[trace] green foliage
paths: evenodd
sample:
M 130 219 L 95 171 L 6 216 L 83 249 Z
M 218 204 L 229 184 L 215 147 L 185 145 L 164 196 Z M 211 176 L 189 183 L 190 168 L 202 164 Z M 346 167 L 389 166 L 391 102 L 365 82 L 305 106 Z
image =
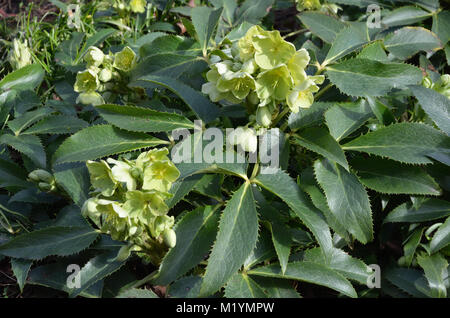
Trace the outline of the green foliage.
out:
M 438 0 L 402 1 L 334 0 L 327 1 L 223 0 L 195 1 L 195 7 L 182 1 L 89 1 L 69 17 L 66 3 L 51 0 L 61 11 L 36 20 L 31 6 L 1 26 L 0 77 L 0 260 L 10 268 L 18 286 L 0 287 L 6 297 L 23 297 L 56 289 L 70 297 L 111 298 L 204 297 L 268 298 L 287 297 L 449 297 L 450 224 L 449 181 L 450 167 L 450 76 L 448 72 L 450 11 Z M 369 22 L 368 5 L 375 3 L 381 7 L 381 24 L 375 28 Z M 80 286 L 68 284 L 71 263 L 80 266 Z M 381 288 L 369 287 L 374 273 L 369 263 L 381 266 Z M 273 166 L 266 160 L 270 153 L 279 161 Z M 262 153 L 266 141 L 270 141 L 270 152 Z

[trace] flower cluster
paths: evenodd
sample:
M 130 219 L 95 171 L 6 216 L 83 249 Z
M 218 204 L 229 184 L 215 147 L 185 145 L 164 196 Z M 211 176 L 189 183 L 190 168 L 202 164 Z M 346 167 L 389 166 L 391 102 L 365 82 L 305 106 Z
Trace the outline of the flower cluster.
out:
M 29 47 L 26 40 L 22 42 L 18 39 L 14 39 L 12 43 L 12 50 L 9 52 L 8 59 L 13 69 L 16 70 L 28 65 L 32 64 L 32 59 Z
M 429 77 L 425 77 L 423 80 L 422 84 L 426 87 L 434 90 L 440 93 L 450 99 L 450 75 L 448 74 L 443 74 L 437 81 L 433 83 L 431 79 Z
M 313 93 L 318 91 L 318 84 L 322 84 L 324 76 L 308 76 L 305 71 L 310 59 L 308 52 L 304 49 L 296 50 L 293 44 L 284 40 L 278 31 L 266 31 L 258 26 L 252 26 L 242 38 L 223 51 L 220 61 L 213 63 L 206 75 L 208 82 L 202 86 L 202 92 L 209 95 L 210 99 L 215 102 L 224 99 L 234 103 L 246 102 L 258 106 L 256 112 L 256 119 L 258 124 L 263 127 L 269 127 L 272 121 L 272 117 L 278 108 L 278 104 L 285 102 L 292 112 L 298 112 L 300 108 L 309 108 L 314 100 Z
M 99 92 L 105 92 L 112 89 L 115 85 L 114 82 L 120 82 L 125 75 L 137 64 L 137 56 L 133 50 L 127 46 L 121 51 L 115 54 L 104 54 L 98 47 L 90 47 L 84 57 L 87 64 L 87 69 L 83 71 L 78 72 L 74 86 L 74 90 L 80 94 L 77 99 L 77 103 L 99 105 L 105 103 L 104 98 Z
M 169 152 L 167 148 L 163 148 L 141 153 L 135 160 L 117 160 L 109 158 L 105 161 L 88 161 L 87 165 L 90 175 L 91 184 L 96 189 L 92 192 L 93 196 L 84 203 L 82 210 L 83 215 L 89 217 L 103 232 L 111 235 L 114 240 L 128 241 L 133 250 L 141 252 L 141 256 L 147 257 L 154 263 L 158 263 L 158 255 L 163 249 L 164 245 L 168 247 L 174 247 L 176 243 L 176 237 L 173 229 L 174 217 L 167 215 L 169 209 L 165 201 L 173 195 L 168 193 L 173 183 L 179 176 L 179 171 L 167 156 Z

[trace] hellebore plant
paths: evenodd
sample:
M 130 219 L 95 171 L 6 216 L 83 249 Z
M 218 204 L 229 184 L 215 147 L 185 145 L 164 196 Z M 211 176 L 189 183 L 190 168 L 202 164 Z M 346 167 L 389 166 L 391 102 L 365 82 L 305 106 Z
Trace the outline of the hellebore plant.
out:
M 91 198 L 85 202 L 82 211 L 83 215 L 90 218 L 99 228 L 103 233 L 110 234 L 113 239 L 128 242 L 128 246 L 123 250 L 134 251 L 145 260 L 158 265 L 167 248 L 175 247 L 176 243 L 176 235 L 172 228 L 174 224 L 174 217 L 167 215 L 169 208 L 164 201 L 173 196 L 167 192 L 179 176 L 179 171 L 167 156 L 168 152 L 167 148 L 160 148 L 141 153 L 136 160 L 117 160 L 110 158 L 98 161 L 88 161 L 86 164 L 90 174 L 90 178 L 93 189 Z

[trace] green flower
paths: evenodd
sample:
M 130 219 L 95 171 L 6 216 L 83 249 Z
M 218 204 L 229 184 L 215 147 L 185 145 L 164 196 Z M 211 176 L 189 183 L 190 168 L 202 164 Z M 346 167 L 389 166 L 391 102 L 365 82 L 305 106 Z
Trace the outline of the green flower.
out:
M 137 62 L 137 56 L 133 50 L 129 47 L 127 46 L 121 51 L 115 54 L 115 57 L 113 66 L 118 69 L 123 71 L 126 72 L 130 71 L 136 64 Z
M 75 91 L 80 93 L 87 92 L 93 92 L 99 87 L 100 83 L 96 73 L 92 70 L 90 69 L 86 69 L 88 70 L 82 71 L 77 73 L 75 85 L 74 83 L 74 89 Z
M 255 61 L 257 65 L 263 69 L 271 69 L 283 63 L 287 63 L 292 57 L 296 53 L 295 47 L 292 43 L 285 41 L 280 35 L 279 31 L 275 30 L 276 31 L 265 31 L 260 34 L 253 36 L 253 44 L 256 52 L 255 55 Z
M 317 10 L 321 8 L 321 5 L 320 0 L 298 0 L 297 3 L 297 9 L 298 11 L 309 10 Z
M 172 228 L 174 224 L 174 217 L 172 216 L 170 217 L 166 215 L 162 215 L 164 216 L 158 216 L 154 221 L 153 226 L 150 227 L 152 234 L 154 237 L 158 237 L 165 231 Z
M 111 218 L 109 219 L 123 218 L 121 219 L 128 218 L 129 214 L 127 210 L 122 207 L 118 202 L 110 200 L 103 199 L 99 199 L 98 201 L 97 199 L 97 210 L 107 218 L 105 219 Z
M 144 177 L 142 189 L 146 190 L 157 190 L 163 192 L 168 192 L 170 189 L 173 182 L 179 177 L 180 173 L 173 163 L 169 160 L 162 161 L 157 161 L 150 164 L 145 167 L 144 172 Z
M 128 191 L 126 194 L 126 200 L 123 206 L 123 209 L 126 210 L 130 217 L 134 218 L 138 220 L 144 224 L 147 224 L 149 219 L 158 216 L 165 215 L 169 209 L 167 205 L 164 200 L 168 196 L 157 191 L 143 191 L 135 190 L 133 191 Z
M 105 56 L 103 52 L 98 48 L 93 46 L 90 46 L 88 50 L 84 57 L 84 60 L 88 63 L 88 67 L 90 66 L 94 66 L 98 67 L 99 66 L 103 63 Z
M 217 102 L 221 100 L 225 99 L 233 103 L 237 103 L 241 102 L 241 99 L 235 97 L 235 95 L 227 89 L 219 89 L 218 84 L 219 80 L 227 73 L 232 72 L 232 68 L 234 63 L 228 60 L 227 61 L 219 62 L 211 65 L 211 69 L 206 73 L 206 77 L 209 82 L 202 85 L 202 93 L 209 95 L 209 97 L 213 102 Z
M 281 100 L 285 99 L 287 95 L 294 83 L 289 71 L 286 65 L 282 64 L 277 67 L 270 70 L 265 71 L 259 74 L 256 83 L 256 91 L 258 96 L 260 100 L 266 100 L 270 99 Z
M 299 110 L 299 108 L 309 108 L 313 104 L 314 100 L 313 93 L 318 91 L 319 87 L 315 84 L 321 84 L 324 80 L 324 76 L 318 75 L 320 76 L 311 76 L 306 80 L 300 84 L 293 88 L 293 89 L 286 98 L 287 103 L 292 112 L 297 113 Z
M 102 160 L 99 162 L 88 160 L 86 164 L 90 175 L 91 184 L 97 189 L 105 196 L 112 196 L 117 188 L 117 180 L 113 176 L 112 172 L 109 166 L 106 161 Z
M 294 81 L 294 85 L 296 85 L 305 80 L 306 80 L 307 76 L 305 69 L 307 66 L 310 60 L 309 54 L 307 50 L 303 48 L 302 48 L 295 53 L 289 61 L 288 60 L 287 66 L 291 74 Z
M 141 153 L 136 160 L 136 167 L 142 170 L 143 171 L 146 165 L 147 165 L 153 162 L 160 161 L 165 161 L 170 159 L 168 157 L 169 151 L 168 149 L 164 147 L 165 148 L 156 148 L 146 152 Z
M 76 100 L 77 105 L 78 104 L 91 105 L 97 106 L 95 105 L 101 105 L 105 103 L 104 99 L 103 98 L 99 93 L 91 91 L 93 92 L 90 92 L 80 93 Z
M 249 59 L 253 58 L 255 51 L 255 49 L 253 41 L 253 37 L 262 33 L 265 32 L 260 26 L 254 25 L 256 26 L 251 27 L 246 33 L 244 37 L 241 38 L 238 42 L 239 51 L 239 55 L 242 61 L 246 61 Z
M 231 71 L 224 74 L 217 82 L 217 87 L 218 91 L 223 92 L 230 92 L 237 98 L 241 100 L 245 98 L 249 93 L 249 92 L 255 88 L 255 82 L 253 78 L 250 74 L 243 72 L 231 72 Z
M 217 102 L 226 98 L 229 95 L 226 93 L 224 93 L 218 90 L 216 86 L 216 83 L 210 82 L 206 82 L 208 83 L 203 84 L 201 90 L 202 93 L 209 96 L 210 100 L 214 102 Z
M 126 183 L 126 186 L 128 190 L 135 190 L 137 185 L 136 181 L 131 172 L 132 172 L 133 166 L 126 162 L 120 161 L 115 160 L 111 158 L 107 158 L 107 162 L 114 165 L 111 170 L 113 176 L 115 180 Z
M 143 13 L 145 12 L 146 0 L 131 0 L 130 5 L 132 12 L 137 13 Z
M 96 225 L 100 227 L 101 225 L 101 213 L 97 210 L 98 202 L 98 198 L 94 197 L 89 199 L 85 201 L 82 207 L 81 212 L 83 216 L 91 219 Z

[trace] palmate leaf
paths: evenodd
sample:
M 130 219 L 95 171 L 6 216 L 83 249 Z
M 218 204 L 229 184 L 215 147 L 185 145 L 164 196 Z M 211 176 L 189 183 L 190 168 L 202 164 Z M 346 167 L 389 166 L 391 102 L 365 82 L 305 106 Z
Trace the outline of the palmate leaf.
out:
M 445 96 L 431 89 L 420 86 L 411 86 L 410 88 L 418 100 L 423 110 L 427 113 L 440 129 L 450 136 L 450 100 Z
M 327 222 L 331 229 L 337 233 L 343 238 L 347 241 L 350 241 L 349 233 L 347 231 L 337 220 L 335 215 L 331 212 L 328 205 L 327 200 L 322 190 L 315 179 L 313 167 L 308 167 L 302 171 L 299 184 L 300 188 L 309 195 L 313 204 L 322 212 L 325 217 Z
M 343 145 L 343 150 L 348 150 L 359 151 L 386 157 L 405 163 L 420 164 L 432 163 L 432 160 L 426 156 L 433 153 L 439 153 L 447 155 L 450 153 L 450 138 L 439 131 L 427 125 L 419 123 L 407 123 L 405 122 L 384 127 L 355 139 L 350 142 Z
M 173 183 L 171 188 L 168 192 L 174 195 L 165 202 L 169 208 L 173 207 L 189 193 L 192 191 L 195 186 L 200 180 L 203 176 L 201 174 L 197 174 L 182 179 L 178 179 L 177 181 Z
M 248 275 L 240 273 L 236 273 L 228 282 L 225 288 L 225 298 L 266 298 L 267 295 L 262 288 L 251 278 Z
M 358 58 L 346 60 L 340 63 L 327 67 L 327 74 L 331 82 L 339 88 L 345 94 L 353 96 L 381 96 L 386 94 L 394 88 L 400 88 L 420 83 L 422 79 L 422 74 L 420 70 L 412 65 L 397 63 L 385 63 L 373 60 Z
M 131 72 L 131 78 L 134 79 L 147 75 L 160 75 L 175 78 L 179 78 L 184 74 L 188 74 L 193 72 L 197 73 L 207 67 L 205 60 L 197 56 L 175 54 L 173 53 L 163 53 L 159 54 L 154 54 L 149 56 L 136 66 Z
M 323 13 L 312 11 L 305 11 L 298 15 L 298 16 L 301 21 L 312 33 L 320 38 L 325 42 L 332 43 L 335 39 L 340 30 L 344 29 L 347 25 L 345 23 L 335 18 L 330 16 Z
M 446 44 L 450 39 L 450 11 L 444 10 L 435 15 L 434 13 L 433 17 L 432 32 L 433 32 L 438 36 L 442 43 L 442 44 Z
M 359 157 L 351 161 L 351 166 L 356 170 L 360 180 L 363 185 L 369 188 L 382 193 L 397 194 L 412 194 L 435 195 L 440 195 L 441 191 L 437 183 L 421 167 L 402 164 L 395 161 L 372 157 L 367 158 Z
M 63 188 L 66 192 L 80 208 L 89 197 L 89 191 L 91 184 L 89 174 L 85 164 L 77 163 L 70 163 L 56 166 L 53 170 L 56 181 L 58 185 Z
M 319 124 L 323 121 L 323 116 L 324 112 L 335 104 L 331 102 L 314 102 L 309 109 L 300 108 L 298 113 L 291 112 L 289 116 L 288 121 L 289 127 L 293 130 L 299 129 L 312 126 Z
M 97 238 L 98 233 L 88 226 L 79 227 L 59 226 L 52 226 L 46 228 L 23 234 L 0 246 L 0 254 L 11 257 L 35 260 L 41 259 L 51 255 L 65 256 L 77 253 L 87 248 Z
M 62 115 L 53 115 L 55 116 L 50 116 L 38 122 L 31 127 L 22 132 L 22 134 L 67 134 L 74 133 L 84 128 L 86 128 L 90 125 L 85 121 L 74 116 Z
M 208 123 L 215 119 L 219 113 L 219 108 L 206 97 L 189 86 L 178 80 L 166 76 L 146 75 L 129 84 L 130 87 L 138 86 L 147 87 L 149 84 L 154 85 L 154 84 L 162 86 L 170 90 L 181 98 L 195 113 L 199 118 Z
M 220 289 L 243 264 L 256 245 L 258 234 L 258 219 L 252 191 L 250 183 L 246 182 L 235 192 L 222 213 L 219 225 L 219 231 L 214 246 L 210 255 L 201 287 L 200 292 L 200 296 L 210 295 Z
M 44 71 L 40 65 L 36 64 L 32 64 L 21 68 L 5 76 L 0 82 L 0 92 L 14 89 L 15 90 L 32 90 L 38 86 L 42 81 L 44 77 Z
M 30 182 L 26 181 L 27 175 L 25 171 L 18 165 L 11 161 L 0 158 L 0 187 L 5 188 L 10 186 L 24 188 L 31 186 Z
M 160 285 L 167 285 L 177 279 L 200 262 L 211 248 L 216 237 L 219 214 L 217 210 L 221 206 L 207 206 L 198 208 L 184 215 L 177 223 L 174 229 L 177 237 L 177 243 L 175 247 L 171 249 L 165 256 L 160 266 L 158 275 L 152 283 Z
M 360 101 L 356 102 L 341 103 L 333 106 L 326 111 L 324 115 L 326 123 L 329 129 L 331 135 L 335 140 L 339 141 L 346 137 L 363 125 L 369 118 L 373 117 L 373 113 L 369 105 L 365 100 L 361 99 Z
M 260 174 L 252 181 L 281 198 L 295 213 L 312 232 L 322 247 L 325 253 L 332 248 L 332 244 L 331 234 L 327 224 L 324 220 L 322 214 L 312 205 L 296 183 L 286 173 L 281 170 L 279 170 L 272 174 Z
M 447 291 L 446 284 L 445 280 L 448 280 L 448 262 L 441 254 L 437 253 L 430 256 L 431 255 L 422 254 L 417 256 L 417 261 L 420 266 L 424 269 L 426 279 L 428 280 L 428 286 L 430 290 L 430 293 L 433 298 L 445 298 L 447 295 Z
M 141 289 L 134 288 L 121 292 L 118 296 L 117 294 L 116 298 L 159 298 L 152 290 L 148 289 Z
M 322 65 L 327 65 L 335 61 L 360 48 L 364 45 L 370 41 L 369 33 L 367 27 L 366 23 L 355 23 L 343 29 L 337 34 L 335 39 Z
M 430 243 L 430 249 L 431 253 L 434 253 L 445 247 L 450 244 L 450 217 L 446 219 L 446 220 L 439 228 L 434 235 Z
M 23 293 L 23 289 L 26 283 L 26 280 L 32 264 L 33 262 L 34 261 L 30 260 L 15 258 L 11 258 L 11 267 L 20 289 Z
M 223 10 L 224 8 L 214 9 L 208 7 L 202 6 L 191 9 L 191 14 L 192 22 L 195 28 L 197 35 L 199 41 L 202 48 L 203 54 L 205 55 L 211 38 L 217 26 Z
M 0 144 L 5 144 L 9 146 L 22 153 L 31 159 L 31 160 L 37 167 L 44 168 L 46 167 L 46 154 L 40 140 L 37 136 L 27 135 L 18 135 L 18 136 L 7 134 L 3 134 L 5 135 L 0 136 Z
M 293 262 L 288 264 L 285 274 L 282 274 L 280 266 L 276 264 L 255 268 L 247 272 L 250 275 L 298 280 L 327 287 L 335 290 L 347 296 L 355 298 L 357 297 L 356 292 L 350 282 L 343 276 L 339 273 L 323 265 L 307 261 L 300 262 Z
M 384 277 L 391 283 L 398 288 L 410 295 L 419 298 L 424 298 L 428 296 L 416 288 L 416 283 L 423 278 L 423 272 L 416 269 L 408 268 L 389 268 L 384 272 Z
M 15 135 L 19 135 L 23 130 L 37 121 L 50 115 L 53 111 L 51 108 L 46 107 L 42 107 L 34 111 L 30 111 L 15 119 L 7 122 L 10 129 L 14 132 Z
M 114 249 L 116 250 L 107 251 L 103 253 L 96 256 L 88 261 L 81 269 L 79 273 L 80 277 L 80 287 L 78 288 L 71 289 L 69 293 L 69 297 L 75 297 L 92 286 L 99 281 L 102 280 L 116 271 L 126 263 L 126 260 L 117 260 L 118 249 Z
M 347 170 L 349 170 L 348 164 L 343 150 L 334 138 L 330 134 L 325 128 L 317 127 L 309 128 L 294 136 L 294 142 L 331 160 L 339 164 Z
M 450 202 L 438 199 L 430 198 L 421 203 L 419 206 L 414 206 L 413 204 L 407 203 L 402 204 L 389 213 L 384 220 L 384 223 L 391 222 L 423 222 L 442 218 L 446 217 L 450 215 Z
M 355 175 L 342 169 L 342 167 L 330 162 L 326 159 L 314 162 L 314 171 L 318 182 L 325 193 L 330 211 L 336 216 L 336 220 L 347 230 L 357 238 L 361 243 L 366 243 L 372 240 L 373 234 L 372 215 L 368 196 L 364 188 Z
M 151 147 L 163 144 L 167 144 L 167 142 L 143 133 L 129 132 L 116 128 L 110 125 L 98 125 L 86 128 L 76 133 L 65 140 L 56 151 L 52 159 L 54 165 L 65 163 L 98 159 L 103 157 L 144 148 Z
M 442 44 L 435 34 L 425 28 L 419 27 L 405 27 L 394 32 L 385 37 L 384 44 L 385 48 L 399 59 L 406 59 L 421 51 L 433 51 L 442 48 Z
M 67 272 L 68 265 L 75 263 L 73 259 L 71 260 L 59 259 L 58 263 L 45 264 L 32 269 L 29 274 L 27 283 L 29 284 L 43 286 L 63 291 L 69 293 L 71 289 L 68 287 L 67 282 L 68 276 L 71 274 Z M 103 286 L 103 281 L 99 281 L 87 289 L 80 294 L 80 296 L 91 298 L 97 298 L 101 297 Z
M 297 291 L 293 285 L 289 280 L 258 276 L 253 276 L 252 278 L 265 292 L 269 298 L 301 298 L 300 294 Z
M 156 111 L 148 108 L 133 106 L 106 104 L 96 106 L 96 108 L 99 113 L 108 123 L 125 130 L 137 132 L 150 132 L 171 131 L 180 128 L 190 129 L 194 128 L 194 124 L 184 116 L 174 113 L 168 113 Z
M 432 15 L 430 13 L 424 10 L 415 6 L 404 6 L 393 10 L 384 16 L 382 20 L 382 24 L 388 27 L 407 25 L 410 25 L 419 22 L 428 18 Z
M 323 256 L 323 252 L 318 248 L 314 248 L 306 251 L 303 258 L 303 261 L 307 261 L 324 265 L 338 272 L 348 279 L 356 281 L 362 284 L 366 284 L 371 275 L 372 271 L 364 262 L 358 259 L 353 257 L 341 250 L 334 247 L 331 252 L 331 256 L 328 263 Z

